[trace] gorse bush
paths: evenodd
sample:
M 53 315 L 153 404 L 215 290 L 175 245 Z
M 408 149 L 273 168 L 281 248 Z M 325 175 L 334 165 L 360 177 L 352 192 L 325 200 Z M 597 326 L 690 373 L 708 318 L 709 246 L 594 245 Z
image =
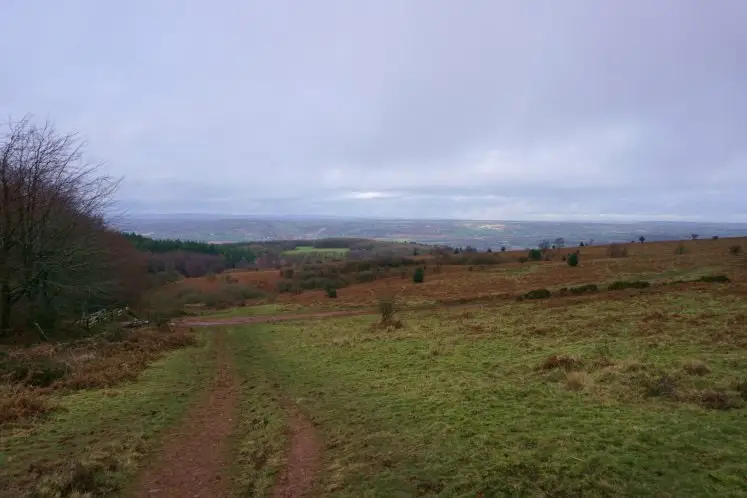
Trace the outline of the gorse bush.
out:
M 327 287 L 325 290 L 327 297 L 332 298 L 337 298 L 337 290 L 333 287 Z
M 542 258 L 542 254 L 541 250 L 537 249 L 531 249 L 528 254 L 527 259 L 528 257 L 528 260 L 536 261 L 540 261 Z
M 378 306 L 382 324 L 388 324 L 393 323 L 396 310 L 396 298 L 391 295 L 385 295 L 379 297 Z
M 635 289 L 642 289 L 650 287 L 650 283 L 647 281 L 642 281 L 639 280 L 635 281 L 616 281 L 608 286 L 608 290 L 612 291 L 616 290 Z
M 731 245 L 729 249 L 730 254 L 734 255 L 738 255 L 742 252 L 742 248 L 741 245 Z
M 417 267 L 413 275 L 413 282 L 416 283 L 420 283 L 424 282 L 425 272 L 423 268 L 421 267 Z
M 578 266 L 579 262 L 579 255 L 578 251 L 573 253 L 569 254 L 566 261 L 569 266 L 574 267 Z
M 536 289 L 528 292 L 523 295 L 518 299 L 523 300 L 528 300 L 545 299 L 551 297 L 551 292 L 547 289 Z
M 593 293 L 598 292 L 598 286 L 595 284 L 587 284 L 579 286 L 573 287 L 567 290 L 572 294 L 578 295 L 588 293 Z
M 697 280 L 698 282 L 717 283 L 727 283 L 731 280 L 725 275 L 707 275 L 701 277 Z

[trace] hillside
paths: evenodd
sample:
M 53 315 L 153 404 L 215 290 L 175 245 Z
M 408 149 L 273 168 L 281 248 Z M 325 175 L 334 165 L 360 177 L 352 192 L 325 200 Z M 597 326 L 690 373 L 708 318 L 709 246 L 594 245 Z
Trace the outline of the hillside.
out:
M 193 217 L 170 219 L 166 217 L 156 218 L 128 218 L 120 221 L 121 229 L 159 238 L 175 238 L 215 242 L 235 242 L 285 240 L 311 240 L 323 238 L 338 237 L 402 241 L 459 246 L 471 245 L 482 250 L 504 246 L 517 249 L 535 247 L 540 240 L 562 238 L 571 246 L 583 241 L 595 240 L 597 244 L 623 242 L 637 239 L 643 235 L 650 241 L 688 239 L 694 233 L 705 239 L 713 236 L 730 237 L 747 235 L 747 224 L 659 222 L 625 223 L 480 221 L 458 220 L 405 220 L 327 218 L 259 217 L 249 218 L 235 217 L 226 219 L 216 216 L 209 220 Z
M 188 313 L 163 331 L 114 329 L 97 341 L 7 351 L 14 360 L 40 365 L 56 379 L 40 388 L 36 376 L 9 383 L 0 411 L 3 439 L 0 484 L 20 496 L 66 496 L 67 491 L 119 497 L 131 488 L 144 495 L 159 487 L 211 496 L 366 496 L 371 489 L 381 496 L 737 496 L 746 494 L 747 400 L 747 237 L 549 249 L 535 262 L 527 252 L 430 254 L 398 258 L 288 263 L 279 270 L 234 270 L 224 274 L 182 279 L 159 289 L 154 297 Z M 341 283 L 333 297 L 328 288 L 303 287 L 321 278 Z M 425 269 L 422 283 L 413 281 L 418 268 Z M 567 264 L 571 254 L 578 254 L 578 266 Z M 283 281 L 300 284 L 287 290 Z

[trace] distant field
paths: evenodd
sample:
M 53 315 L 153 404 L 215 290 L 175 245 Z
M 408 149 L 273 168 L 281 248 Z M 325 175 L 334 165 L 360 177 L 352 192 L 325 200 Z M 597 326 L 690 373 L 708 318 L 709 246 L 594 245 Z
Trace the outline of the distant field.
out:
M 249 406 L 263 406 L 268 414 L 266 385 L 274 384 L 313 420 L 323 444 L 323 462 L 314 496 L 442 496 L 446 497 L 509 496 L 744 496 L 747 491 L 747 420 L 744 407 L 747 394 L 747 331 L 744 327 L 747 303 L 742 297 L 702 288 L 642 296 L 623 295 L 614 300 L 597 298 L 580 304 L 561 300 L 556 305 L 511 303 L 467 310 L 450 309 L 402 313 L 403 328 L 377 329 L 375 316 L 237 327 L 230 332 L 237 363 L 263 373 L 246 390 Z M 253 425 L 246 439 L 272 441 L 284 436 L 282 424 Z M 245 462 L 246 472 L 255 473 L 267 455 L 260 460 Z
M 316 248 L 312 246 L 299 246 L 292 250 L 282 252 L 282 254 L 286 256 L 296 256 L 317 255 L 329 257 L 337 257 L 344 258 L 349 251 L 347 248 Z

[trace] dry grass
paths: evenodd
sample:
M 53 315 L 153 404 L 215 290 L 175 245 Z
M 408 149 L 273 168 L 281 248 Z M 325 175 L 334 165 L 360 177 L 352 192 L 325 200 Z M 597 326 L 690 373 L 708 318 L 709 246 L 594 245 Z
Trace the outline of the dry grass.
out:
M 20 388 L 17 386 L 7 385 L 0 389 L 0 424 L 29 418 L 48 412 L 53 406 L 47 397 L 40 396 L 39 393 Z
M 691 399 L 704 408 L 712 410 L 729 410 L 743 408 L 745 403 L 743 399 L 736 393 L 730 392 L 723 390 L 708 389 L 696 392 L 691 395 Z
M 576 371 L 572 372 L 566 372 L 566 386 L 569 390 L 578 391 L 591 388 L 594 383 L 593 379 L 588 373 L 581 371 Z
M 115 388 L 73 390 L 65 382 L 91 374 L 99 368 L 83 371 L 80 367 L 98 362 L 93 345 L 76 344 L 74 348 L 56 349 L 56 357 L 81 364 L 72 366 L 72 376 L 42 390 L 21 384 L 5 385 L 0 395 L 7 394 L 4 416 L 16 422 L 0 425 L 0 495 L 18 497 L 69 497 L 120 496 L 135 473 L 143 456 L 153 450 L 165 428 L 173 424 L 201 391 L 214 369 L 212 341 L 199 341 L 199 346 L 177 349 L 148 364 L 132 382 L 122 382 L 144 364 L 141 360 L 134 362 L 111 347 L 104 354 L 107 362 L 98 363 L 100 368 L 109 368 L 123 374 Z M 174 332 L 169 338 L 154 330 L 137 332 L 131 338 L 116 345 L 118 351 L 136 350 L 141 358 L 160 356 L 166 349 L 195 342 L 192 336 Z M 58 408 L 39 417 L 33 416 L 51 408 L 45 404 L 50 400 Z M 130 366 L 117 370 L 116 363 L 123 360 Z M 114 382 L 114 375 L 103 378 L 104 383 Z M 89 380 L 86 385 L 96 384 L 95 380 Z
M 683 367 L 684 371 L 690 375 L 702 376 L 710 373 L 710 369 L 707 364 L 700 360 L 688 360 L 683 363 Z
M 43 414 L 55 406 L 48 400 L 54 393 L 113 386 L 126 380 L 133 380 L 146 368 L 148 364 L 168 351 L 195 344 L 195 335 L 186 329 L 162 330 L 147 328 L 138 330 L 122 331 L 112 334 L 65 344 L 44 344 L 29 348 L 7 350 L 5 362 L 0 370 L 0 391 L 3 395 L 0 404 L 0 424 L 19 421 L 34 416 Z
M 584 362 L 579 358 L 565 355 L 553 354 L 544 360 L 540 366 L 541 369 L 546 370 L 558 369 L 559 368 L 568 371 L 576 370 L 582 367 Z
M 330 300 L 323 290 L 306 290 L 299 294 L 286 293 L 273 295 L 281 273 L 276 270 L 231 272 L 239 285 L 250 285 L 268 293 L 269 297 L 263 301 L 318 310 L 376 307 L 379 296 L 384 293 L 396 293 L 402 308 L 432 305 L 484 302 L 515 298 L 534 289 L 549 289 L 555 296 L 561 288 L 576 288 L 595 283 L 601 291 L 616 281 L 645 280 L 653 286 L 680 281 L 694 281 L 704 276 L 716 274 L 727 276 L 733 283 L 747 280 L 747 267 L 742 256 L 728 253 L 730 245 L 747 243 L 747 239 L 696 240 L 581 247 L 581 266 L 572 269 L 560 259 L 577 248 L 555 250 L 552 260 L 524 263 L 518 263 L 517 258 L 524 255 L 524 251 L 503 253 L 499 256 L 503 262 L 495 265 L 475 267 L 469 272 L 469 265 L 425 265 L 425 282 L 419 285 L 401 277 L 399 269 L 380 273 L 377 280 L 350 285 L 339 291 L 337 300 Z M 211 282 L 205 277 L 197 279 L 186 279 L 170 285 L 170 292 L 185 292 L 189 289 L 214 292 L 224 282 L 219 278 Z M 686 254 L 676 256 L 672 253 L 680 243 L 686 248 Z M 430 259 L 424 256 L 423 261 L 429 263 Z M 739 286 L 732 284 L 735 293 Z M 627 252 L 627 257 L 620 255 Z
M 734 282 L 747 279 L 747 267 L 741 257 L 729 254 L 729 247 L 735 243 L 746 244 L 747 239 L 705 239 L 693 241 L 634 244 L 622 246 L 628 252 L 628 257 L 610 257 L 610 246 L 593 246 L 581 248 L 581 265 L 574 269 L 560 260 L 560 256 L 575 249 L 558 250 L 558 256 L 551 261 L 519 263 L 514 260 L 525 252 L 506 253 L 504 257 L 507 262 L 471 272 L 466 265 L 444 265 L 437 272 L 435 267 L 427 266 L 425 283 L 415 284 L 408 279 L 402 280 L 398 274 L 371 282 L 353 285 L 340 292 L 338 299 L 331 305 L 322 291 L 306 291 L 298 295 L 284 294 L 276 297 L 278 302 L 317 307 L 352 307 L 375 306 L 377 298 L 382 292 L 397 292 L 402 303 L 407 306 L 428 303 L 464 301 L 494 298 L 507 295 L 516 296 L 538 288 L 556 289 L 562 287 L 572 287 L 595 283 L 602 288 L 617 280 L 648 280 L 652 285 L 678 280 L 695 280 L 705 275 L 725 274 Z M 674 256 L 674 249 L 681 244 L 686 248 L 686 254 Z

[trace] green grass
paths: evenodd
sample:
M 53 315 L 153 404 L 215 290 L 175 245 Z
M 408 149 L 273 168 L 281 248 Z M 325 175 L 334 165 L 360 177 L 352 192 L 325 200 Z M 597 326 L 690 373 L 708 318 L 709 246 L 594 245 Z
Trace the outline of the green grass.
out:
M 200 346 L 178 350 L 153 363 L 136 382 L 125 383 L 114 388 L 81 391 L 58 398 L 58 408 L 47 419 L 25 428 L 6 430 L 0 439 L 0 489 L 11 490 L 9 496 L 22 496 L 30 491 L 32 496 L 67 496 L 74 491 L 90 492 L 97 496 L 109 496 L 120 493 L 134 474 L 142 457 L 158 442 L 159 434 L 178 420 L 209 377 L 213 368 L 209 343 L 203 340 Z
M 317 492 L 325 496 L 475 496 L 479 491 L 490 496 L 742 496 L 747 494 L 747 413 L 737 385 L 747 379 L 747 331 L 744 327 L 747 303 L 737 298 L 699 291 L 589 301 L 569 307 L 540 303 L 513 303 L 465 310 L 449 309 L 401 313 L 405 328 L 388 330 L 372 328 L 373 316 L 236 328 L 232 333 L 240 361 L 261 388 L 250 388 L 245 395 L 261 404 L 249 437 L 273 442 L 279 431 L 273 393 L 286 392 L 314 422 L 326 444 L 322 449 L 325 464 Z M 578 359 L 579 372 L 540 368 L 554 354 Z M 665 378 L 675 390 L 660 396 L 647 395 Z M 731 410 L 707 409 L 703 404 L 714 396 Z M 705 364 L 705 375 L 689 374 L 688 365 Z
M 282 255 L 289 256 L 300 256 L 315 255 L 331 257 L 345 257 L 349 250 L 348 248 L 316 248 L 312 246 L 299 246 L 292 250 L 283 251 Z
M 236 358 L 235 365 L 243 386 L 240 404 L 240 415 L 234 437 L 234 471 L 240 496 L 269 496 L 279 471 L 285 465 L 285 452 L 287 445 L 285 421 L 283 412 L 280 408 L 279 393 L 274 387 L 267 373 L 257 359 L 258 354 L 242 329 L 233 328 L 229 330 L 229 344 Z

